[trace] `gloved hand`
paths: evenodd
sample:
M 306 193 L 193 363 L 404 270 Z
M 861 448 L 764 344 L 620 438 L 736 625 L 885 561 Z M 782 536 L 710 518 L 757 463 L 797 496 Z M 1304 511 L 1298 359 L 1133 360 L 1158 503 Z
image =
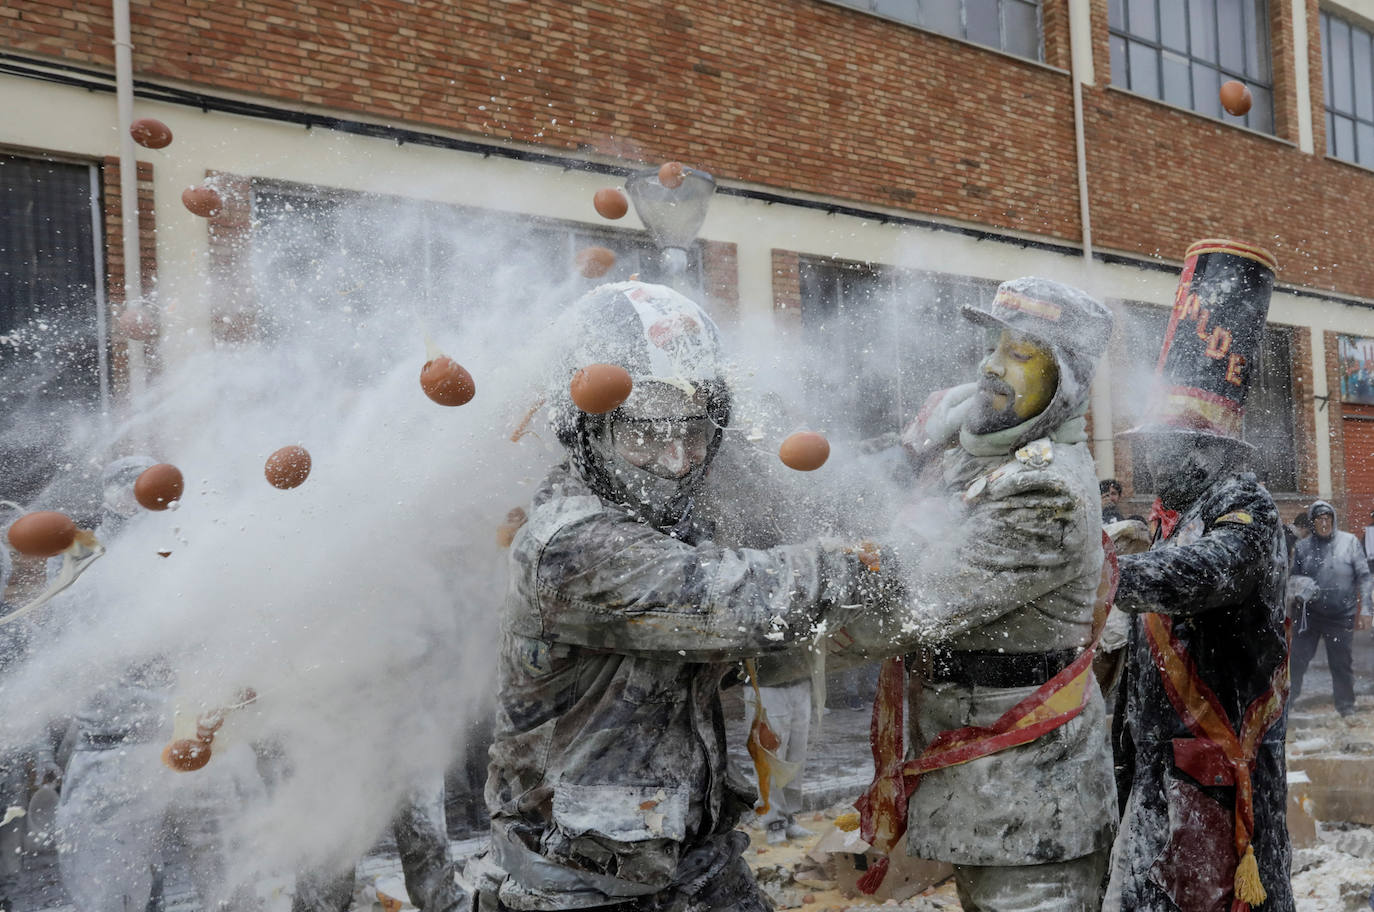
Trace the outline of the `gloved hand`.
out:
M 919 411 L 916 419 L 901 434 L 902 443 L 914 458 L 920 459 L 934 452 L 940 452 L 952 445 L 973 402 L 973 397 L 977 390 L 977 383 L 968 383 L 935 392 L 928 397 Z

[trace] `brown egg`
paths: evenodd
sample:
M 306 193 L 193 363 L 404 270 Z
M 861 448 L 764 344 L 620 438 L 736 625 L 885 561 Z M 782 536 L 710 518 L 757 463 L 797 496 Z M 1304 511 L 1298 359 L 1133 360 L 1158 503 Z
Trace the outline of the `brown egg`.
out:
M 602 188 L 595 193 L 593 201 L 594 207 L 598 213 L 605 218 L 613 220 L 622 218 L 628 211 L 628 202 L 626 196 L 621 190 L 614 188 Z
M 9 541 L 16 551 L 27 557 L 44 558 L 51 557 L 66 551 L 75 541 L 79 531 L 73 521 L 66 515 L 56 511 L 41 511 L 22 516 L 9 527 L 8 534 Z
M 1250 90 L 1242 82 L 1231 80 L 1221 84 L 1219 95 L 1222 106 L 1229 113 L 1235 116 L 1243 116 L 1250 110 L 1253 99 Z
M 180 772 L 196 771 L 202 768 L 211 760 L 211 745 L 203 740 L 181 739 L 169 743 L 164 749 L 161 756 L 162 762 L 171 769 Z
M 150 118 L 142 118 L 133 122 L 130 126 L 130 133 L 135 142 L 141 146 L 152 149 L 161 149 L 169 145 L 173 138 L 171 130 L 161 121 Z
M 470 401 L 475 395 L 475 383 L 470 373 L 456 362 L 446 356 L 441 355 L 424 364 L 420 376 L 420 384 L 424 392 L 432 401 L 444 406 L 461 406 Z
M 274 452 L 267 460 L 265 466 L 265 477 L 273 487 L 285 490 L 294 488 L 302 484 L 307 478 L 311 470 L 311 457 L 303 447 L 293 445 L 284 447 Z
M 182 202 L 189 211 L 198 216 L 209 218 L 217 215 L 222 211 L 223 203 L 219 194 L 212 188 L 202 185 L 185 188 L 182 194 Z
M 123 335 L 129 340 L 148 343 L 156 340 L 159 330 L 158 323 L 151 313 L 144 307 L 138 306 L 125 307 L 118 319 L 117 324 Z
M 830 447 L 825 437 L 815 432 L 804 431 L 792 434 L 784 440 L 779 449 L 779 456 L 782 462 L 790 468 L 800 471 L 811 471 L 820 468 L 828 459 Z
M 575 259 L 578 270 L 584 276 L 588 278 L 597 278 L 606 274 L 614 265 L 616 261 L 616 255 L 610 250 L 603 247 L 595 246 L 578 251 Z
M 149 510 L 156 511 L 166 510 L 172 502 L 179 501 L 184 491 L 184 480 L 181 471 L 171 464 L 157 464 L 144 471 L 134 483 L 134 497 L 140 505 Z
M 633 387 L 632 379 L 627 371 L 618 365 L 606 364 L 592 364 L 581 369 L 573 377 L 570 384 L 571 399 L 579 409 L 591 414 L 604 414 L 620 406 L 629 396 Z
M 686 169 L 680 162 L 673 161 L 663 164 L 658 171 L 658 177 L 660 184 L 669 189 L 675 189 L 683 183 Z

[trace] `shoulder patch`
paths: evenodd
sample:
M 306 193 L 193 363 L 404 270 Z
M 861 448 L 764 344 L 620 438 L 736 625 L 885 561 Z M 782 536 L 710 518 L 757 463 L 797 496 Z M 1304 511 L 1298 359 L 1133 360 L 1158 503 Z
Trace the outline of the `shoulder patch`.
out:
M 1218 517 L 1212 522 L 1217 523 L 1231 523 L 1248 525 L 1253 523 L 1253 518 L 1251 514 L 1245 511 L 1238 510 L 1229 512 Z

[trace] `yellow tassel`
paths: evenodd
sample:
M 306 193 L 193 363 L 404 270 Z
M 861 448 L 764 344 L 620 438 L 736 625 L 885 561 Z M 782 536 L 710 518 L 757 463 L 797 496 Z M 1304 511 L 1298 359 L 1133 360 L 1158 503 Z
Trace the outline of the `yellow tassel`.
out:
M 1267 894 L 1261 883 L 1257 862 L 1252 846 L 1247 845 L 1245 853 L 1237 866 L 1234 882 L 1235 897 L 1251 907 L 1258 906 L 1266 900 Z
M 850 812 L 839 815 L 835 821 L 835 826 L 842 831 L 847 832 L 852 832 L 858 829 L 860 825 L 860 816 L 856 813 Z

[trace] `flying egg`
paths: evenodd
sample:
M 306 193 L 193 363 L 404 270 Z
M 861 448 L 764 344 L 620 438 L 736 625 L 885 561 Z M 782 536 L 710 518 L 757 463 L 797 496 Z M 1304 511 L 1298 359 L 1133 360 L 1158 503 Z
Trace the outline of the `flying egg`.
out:
M 475 395 L 475 384 L 471 375 L 467 370 L 447 356 L 439 355 L 425 363 L 420 374 L 420 384 L 427 397 L 438 404 L 445 406 L 461 406 L 470 401 Z
M 625 195 L 621 190 L 614 188 L 604 188 L 597 191 L 593 198 L 593 204 L 596 211 L 605 218 L 613 220 L 622 218 L 628 211 L 628 202 Z
M 582 411 L 592 414 L 604 414 L 620 406 L 629 396 L 633 387 L 632 379 L 627 371 L 618 365 L 606 364 L 591 364 L 576 372 L 570 383 L 570 392 L 573 403 Z
M 819 433 L 807 431 L 793 433 L 783 441 L 779 449 L 779 458 L 787 467 L 800 471 L 812 471 L 821 467 L 828 459 L 830 446 L 826 438 Z
M 293 445 L 280 448 L 266 460 L 264 472 L 267 480 L 273 487 L 284 490 L 292 489 L 302 484 L 307 478 L 311 470 L 311 456 L 303 447 Z
M 616 261 L 616 255 L 610 250 L 603 247 L 595 246 L 578 251 L 575 260 L 578 270 L 586 278 L 597 278 L 606 274 L 614 265 Z
M 43 558 L 51 557 L 66 551 L 76 540 L 79 530 L 73 521 L 63 513 L 52 511 L 41 511 L 22 516 L 9 527 L 8 540 L 15 550 L 26 557 Z
M 172 502 L 179 501 L 184 491 L 184 478 L 179 469 L 173 465 L 164 463 L 152 466 L 139 475 L 134 485 L 134 496 L 138 503 L 146 509 L 153 511 L 166 510 Z
M 209 218 L 217 215 L 223 210 L 223 202 L 219 194 L 211 187 L 200 185 L 186 188 L 182 194 L 182 200 L 184 207 L 197 216 Z
M 141 118 L 131 123 L 129 131 L 131 136 L 138 145 L 151 149 L 161 149 L 167 146 L 172 142 L 173 136 L 171 130 L 161 121 L 151 118 Z

